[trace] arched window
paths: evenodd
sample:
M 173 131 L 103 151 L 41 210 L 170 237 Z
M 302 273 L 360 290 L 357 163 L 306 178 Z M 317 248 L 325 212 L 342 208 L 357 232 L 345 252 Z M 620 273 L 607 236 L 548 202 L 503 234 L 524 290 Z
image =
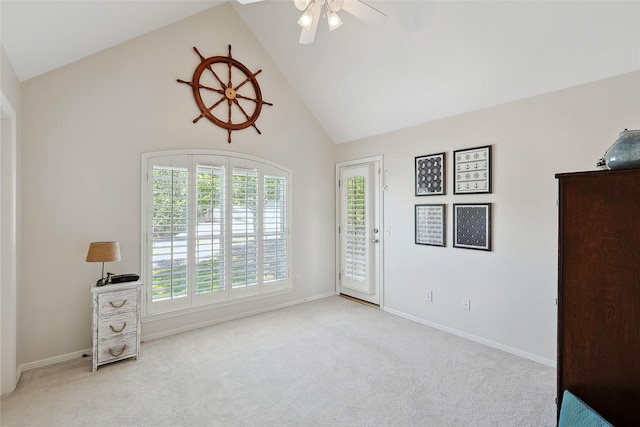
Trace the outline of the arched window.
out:
M 290 170 L 267 160 L 237 154 L 203 150 L 147 153 L 143 155 L 143 278 L 145 285 L 145 315 L 205 306 L 210 304 L 258 298 L 264 295 L 291 290 L 290 269 Z

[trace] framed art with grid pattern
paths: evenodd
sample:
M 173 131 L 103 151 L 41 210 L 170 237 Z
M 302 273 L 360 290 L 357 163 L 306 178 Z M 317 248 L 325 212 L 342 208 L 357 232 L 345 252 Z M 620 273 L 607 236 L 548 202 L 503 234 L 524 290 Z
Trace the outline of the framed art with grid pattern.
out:
M 445 195 L 445 173 L 446 157 L 445 153 L 434 154 L 415 157 L 415 196 Z
M 446 226 L 446 204 L 420 204 L 415 206 L 415 244 L 438 246 L 446 247 L 446 236 L 445 232 Z
M 453 247 L 491 251 L 491 203 L 472 203 L 470 204 L 453 204 Z

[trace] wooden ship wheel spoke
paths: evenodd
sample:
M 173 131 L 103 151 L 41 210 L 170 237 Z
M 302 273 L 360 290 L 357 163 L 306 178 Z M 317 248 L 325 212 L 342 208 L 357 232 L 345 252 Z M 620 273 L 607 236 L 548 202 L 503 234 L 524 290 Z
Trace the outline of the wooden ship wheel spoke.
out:
M 218 126 L 228 130 L 228 142 L 231 143 L 231 131 L 244 129 L 251 126 L 260 134 L 262 133 L 255 124 L 260 114 L 263 104 L 270 106 L 274 105 L 263 100 L 261 90 L 256 77 L 262 70 L 253 73 L 244 65 L 231 56 L 231 44 L 229 50 L 228 56 L 216 56 L 208 58 L 203 57 L 195 46 L 193 50 L 200 56 L 201 62 L 196 69 L 191 81 L 176 80 L 180 83 L 191 85 L 197 105 L 202 112 L 192 122 L 196 123 L 204 116 Z M 226 65 L 228 76 L 226 84 L 218 73 L 224 74 L 224 69 L 220 70 L 220 67 Z M 233 81 L 234 75 L 240 75 L 242 81 L 234 86 Z M 226 100 L 227 108 L 219 108 Z

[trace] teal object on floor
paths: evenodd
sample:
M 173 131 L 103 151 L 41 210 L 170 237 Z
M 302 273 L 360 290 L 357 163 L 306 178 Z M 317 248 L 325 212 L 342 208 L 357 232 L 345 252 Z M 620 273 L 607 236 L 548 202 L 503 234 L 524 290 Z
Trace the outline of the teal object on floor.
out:
M 567 390 L 564 390 L 559 420 L 558 427 L 613 427 L 613 425 L 608 422 L 594 410 L 573 394 Z

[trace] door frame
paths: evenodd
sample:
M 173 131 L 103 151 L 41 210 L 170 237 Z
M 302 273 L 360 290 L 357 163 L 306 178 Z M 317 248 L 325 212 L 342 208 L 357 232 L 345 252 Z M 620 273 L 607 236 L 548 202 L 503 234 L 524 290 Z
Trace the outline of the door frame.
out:
M 4 94 L 0 90 L 0 186 L 2 190 L 0 204 L 0 235 L 2 236 L 0 248 L 0 346 L 1 350 L 0 359 L 0 395 L 5 395 L 15 390 L 19 377 L 17 365 L 17 296 L 18 254 L 18 219 L 17 170 L 18 166 L 17 155 L 17 114 Z
M 374 204 L 374 215 L 377 220 L 379 231 L 378 235 L 379 242 L 375 247 L 376 249 L 374 254 L 375 266 L 374 272 L 376 277 L 375 284 L 379 297 L 379 307 L 381 310 L 384 306 L 384 255 L 384 210 L 384 191 L 385 187 L 384 170 L 384 155 L 378 155 L 369 157 L 336 163 L 335 172 L 335 264 L 335 289 L 336 295 L 340 295 L 341 287 L 340 271 L 341 269 L 341 246 L 339 228 L 341 219 L 340 216 L 340 191 L 339 184 L 341 168 L 345 167 L 369 164 L 377 162 L 378 168 L 378 172 L 374 171 L 375 178 L 377 182 L 377 191 L 374 190 L 375 199 Z

